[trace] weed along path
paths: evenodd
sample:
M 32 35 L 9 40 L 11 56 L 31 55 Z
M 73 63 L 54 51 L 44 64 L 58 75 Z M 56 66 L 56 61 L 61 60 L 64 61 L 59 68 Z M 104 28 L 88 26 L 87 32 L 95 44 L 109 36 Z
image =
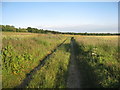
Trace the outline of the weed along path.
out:
M 58 45 L 55 49 L 51 51 L 51 53 L 45 56 L 44 59 L 40 60 L 40 63 L 37 65 L 39 66 L 37 66 L 33 69 L 27 74 L 26 73 L 26 77 L 19 86 L 14 87 L 16 88 L 26 88 L 26 87 L 30 82 L 32 80 L 32 76 L 39 70 L 40 70 L 42 66 L 43 67 L 46 62 L 47 59 L 55 52 L 56 52 L 57 49 L 63 44 L 64 44 L 64 42 L 68 39 L 65 39 L 62 43 Z
M 67 88 L 80 88 L 80 77 L 79 79 L 80 74 L 78 70 L 77 64 L 75 56 L 74 43 L 74 38 L 71 38 L 71 53 L 69 65 L 68 75 L 67 84 Z

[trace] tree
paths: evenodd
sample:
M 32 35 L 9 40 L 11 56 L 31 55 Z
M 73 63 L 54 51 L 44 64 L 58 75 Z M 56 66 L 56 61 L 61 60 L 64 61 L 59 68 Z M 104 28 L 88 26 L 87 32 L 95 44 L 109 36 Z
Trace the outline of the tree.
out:
M 32 32 L 32 28 L 30 27 L 27 28 L 28 32 Z

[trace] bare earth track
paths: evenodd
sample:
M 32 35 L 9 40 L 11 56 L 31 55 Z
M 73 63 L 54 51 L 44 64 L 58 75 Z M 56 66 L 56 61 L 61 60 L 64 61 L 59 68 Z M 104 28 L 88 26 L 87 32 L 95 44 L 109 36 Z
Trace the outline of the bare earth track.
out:
M 76 59 L 75 56 L 75 54 L 74 51 L 75 53 L 74 48 L 74 40 L 75 39 L 71 38 L 71 53 L 69 65 L 68 77 L 67 82 L 67 88 L 81 88 L 80 85 L 80 79 L 79 76 L 80 78 L 80 74 L 78 70 Z

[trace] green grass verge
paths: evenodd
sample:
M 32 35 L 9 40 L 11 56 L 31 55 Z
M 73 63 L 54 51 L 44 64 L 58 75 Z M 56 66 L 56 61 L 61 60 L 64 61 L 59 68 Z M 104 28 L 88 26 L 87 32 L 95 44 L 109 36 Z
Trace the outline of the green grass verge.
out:
M 44 34 L 40 34 L 22 33 L 5 33 L 3 34 L 2 43 L 2 87 L 5 88 L 13 88 L 21 83 L 24 78 L 25 78 L 27 73 L 28 73 L 35 67 L 39 64 L 40 60 L 42 60 L 47 54 L 51 53 L 51 49 L 52 51 L 58 45 L 63 42 L 66 38 L 65 36 L 61 35 Z
M 68 70 L 68 66 L 70 57 L 70 39 L 68 39 L 65 43 L 56 50 L 57 51 L 53 53 L 48 59 L 43 67 L 38 71 L 37 72 L 34 76 L 33 74 L 33 78 L 27 87 L 28 88 L 65 88 L 66 86 L 66 82 Z

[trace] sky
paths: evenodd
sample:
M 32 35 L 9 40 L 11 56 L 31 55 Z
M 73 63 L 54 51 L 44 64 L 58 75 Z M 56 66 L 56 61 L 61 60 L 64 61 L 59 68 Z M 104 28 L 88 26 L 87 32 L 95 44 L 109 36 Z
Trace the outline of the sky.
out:
M 18 28 L 19 27 L 24 28 L 29 27 L 52 30 L 64 32 L 78 32 L 76 33 L 84 32 L 88 32 L 92 33 L 94 32 L 113 33 L 118 32 L 118 3 L 116 2 L 2 2 L 2 23 L 0 23 L 0 24 L 7 25 L 12 25 Z

